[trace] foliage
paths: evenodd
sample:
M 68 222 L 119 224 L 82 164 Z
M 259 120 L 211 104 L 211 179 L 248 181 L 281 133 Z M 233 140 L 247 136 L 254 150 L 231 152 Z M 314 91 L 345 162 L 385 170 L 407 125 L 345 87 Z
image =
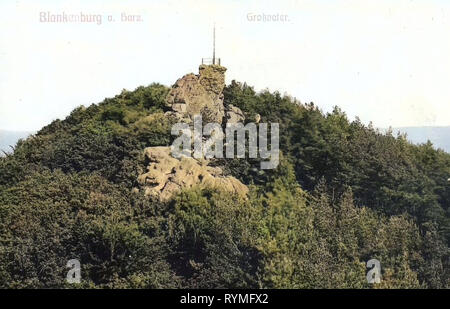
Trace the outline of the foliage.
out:
M 280 164 L 275 170 L 260 171 L 259 160 L 217 160 L 224 170 L 250 186 L 247 200 L 218 190 L 194 188 L 183 191 L 170 201 L 163 203 L 133 191 L 137 178 L 145 166 L 142 154 L 144 147 L 170 145 L 172 120 L 164 115 L 167 87 L 157 84 L 122 93 L 99 104 L 75 109 L 65 120 L 56 120 L 31 137 L 18 143 L 13 154 L 0 159 L 0 288 L 66 288 L 67 261 L 74 258 L 81 260 L 82 282 L 78 288 L 415 288 L 450 288 L 449 272 L 450 210 L 450 154 L 433 148 L 432 144 L 412 145 L 403 137 L 381 132 L 356 120 L 351 122 L 339 108 L 325 115 L 313 104 L 303 104 L 289 97 L 267 91 L 257 93 L 247 85 L 234 81 L 224 90 L 225 104 L 232 104 L 242 109 L 250 121 L 258 113 L 262 122 L 278 122 L 280 126 Z M 382 263 L 382 284 L 371 286 L 366 279 L 366 262 L 374 257 Z

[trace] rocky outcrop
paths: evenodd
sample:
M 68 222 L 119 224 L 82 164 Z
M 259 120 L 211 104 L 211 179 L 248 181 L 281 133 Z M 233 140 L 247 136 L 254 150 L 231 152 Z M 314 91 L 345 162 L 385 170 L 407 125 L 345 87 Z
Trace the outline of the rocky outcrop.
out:
M 225 111 L 223 103 L 223 96 L 222 92 L 225 85 L 224 75 L 226 68 L 216 65 L 202 65 L 199 69 L 199 75 L 189 74 L 178 80 L 172 88 L 168 95 L 166 100 L 167 106 L 171 108 L 170 114 L 174 115 L 181 120 L 190 123 L 195 115 L 202 115 L 203 122 L 213 122 L 221 124 L 225 115 Z
M 163 201 L 167 201 L 175 194 L 185 188 L 197 186 L 222 189 L 226 191 L 244 196 L 248 193 L 248 188 L 234 177 L 224 176 L 221 168 L 210 166 L 211 161 L 204 159 L 196 159 L 189 157 L 176 158 L 172 156 L 170 147 L 151 147 L 145 149 L 145 155 L 149 162 L 145 173 L 138 177 L 139 188 L 134 188 L 135 192 L 142 189 L 147 196 L 155 196 Z M 243 122 L 245 118 L 243 112 L 237 107 L 230 105 L 225 109 L 223 91 L 225 84 L 225 74 L 226 68 L 218 65 L 200 65 L 198 75 L 188 74 L 178 80 L 173 86 L 166 99 L 166 103 L 170 110 L 164 115 L 176 117 L 179 122 L 192 124 L 195 115 L 201 115 L 204 125 L 211 122 L 221 124 Z
M 230 104 L 226 112 L 226 122 L 229 123 L 235 123 L 244 122 L 245 118 L 244 113 L 238 108 Z
M 226 68 L 218 65 L 201 65 L 199 68 L 199 74 L 195 75 L 191 73 L 184 76 L 176 82 L 167 96 L 166 103 L 170 110 L 167 114 L 174 116 L 183 122 L 190 123 L 192 122 L 194 115 L 201 115 L 204 123 L 212 122 L 221 124 L 225 121 L 232 122 L 244 121 L 245 117 L 240 109 L 234 106 L 224 107 L 223 100 L 223 90 L 225 86 L 225 76 Z
M 188 157 L 183 157 L 179 159 L 172 157 L 170 147 L 150 147 L 145 149 L 145 155 L 149 162 L 146 173 L 139 176 L 138 181 L 146 196 L 154 196 L 163 201 L 167 201 L 175 194 L 179 192 L 184 188 L 190 188 L 194 186 L 213 188 L 218 188 L 245 197 L 248 192 L 248 188 L 234 177 L 228 176 L 224 176 L 221 168 L 209 166 L 210 161 L 203 159 L 200 160 Z
M 222 96 L 222 92 L 225 86 L 225 76 L 226 68 L 218 65 L 201 65 L 199 68 L 199 82 L 204 88 L 214 99 L 218 99 Z

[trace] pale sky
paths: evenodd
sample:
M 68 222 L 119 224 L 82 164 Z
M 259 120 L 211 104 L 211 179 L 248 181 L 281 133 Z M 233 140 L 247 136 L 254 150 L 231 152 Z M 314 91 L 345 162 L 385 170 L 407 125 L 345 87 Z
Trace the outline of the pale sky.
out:
M 58 118 L 64 118 L 77 106 L 100 102 L 121 92 L 123 88 L 133 91 L 137 86 L 158 82 L 170 86 L 179 78 L 190 72 L 196 73 L 202 57 L 211 57 L 213 22 L 217 27 L 217 54 L 227 68 L 227 84 L 233 79 L 245 82 L 259 90 L 267 88 L 289 94 L 303 102 L 312 101 L 324 111 L 329 111 L 338 104 L 348 115 L 351 120 L 358 115 L 365 124 L 372 120 L 377 127 L 424 126 L 450 126 L 450 1 L 356 0 L 352 1 L 326 0 L 299 1 L 281 0 L 276 1 L 214 0 L 135 1 L 94 0 L 84 1 L 30 0 L 26 1 L 0 0 L 0 129 L 15 130 L 36 130 Z M 61 23 L 41 22 L 41 12 L 72 15 L 88 14 L 101 14 L 102 23 Z M 249 17 L 260 14 L 288 16 L 286 21 L 255 21 Z M 121 22 L 121 13 L 140 15 L 143 22 Z M 107 22 L 110 14 L 116 22 Z

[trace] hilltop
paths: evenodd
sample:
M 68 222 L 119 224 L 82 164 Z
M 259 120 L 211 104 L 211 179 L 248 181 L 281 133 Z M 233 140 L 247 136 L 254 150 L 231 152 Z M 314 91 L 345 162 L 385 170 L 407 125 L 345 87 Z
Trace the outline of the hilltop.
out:
M 449 288 L 450 192 L 450 155 L 427 144 L 413 145 L 403 137 L 381 132 L 358 121 L 349 121 L 345 113 L 336 107 L 333 112 L 325 114 L 314 104 L 301 104 L 289 97 L 267 91 L 257 92 L 245 83 L 233 81 L 212 98 L 204 111 L 215 117 L 231 111 L 246 121 L 260 117 L 261 122 L 278 122 L 280 126 L 280 163 L 275 170 L 260 170 L 259 159 L 218 159 L 209 163 L 221 169 L 220 177 L 229 177 L 248 187 L 246 198 L 217 186 L 202 186 L 197 183 L 183 187 L 163 200 L 140 189 L 139 181 L 152 163 L 148 149 L 170 146 L 174 137 L 169 133 L 177 118 L 170 98 L 180 84 L 169 87 L 156 83 L 121 93 L 100 103 L 75 109 L 66 119 L 53 121 L 31 137 L 18 143 L 13 154 L 0 159 L 0 288 L 66 287 L 67 260 L 79 259 L 82 270 L 81 288 L 369 288 L 366 278 L 366 261 L 375 258 L 381 262 L 383 279 L 377 287 L 394 288 Z M 219 105 L 223 103 L 223 111 L 210 108 Z M 176 106 L 180 111 L 189 110 L 188 106 Z M 174 167 L 187 167 L 174 161 Z

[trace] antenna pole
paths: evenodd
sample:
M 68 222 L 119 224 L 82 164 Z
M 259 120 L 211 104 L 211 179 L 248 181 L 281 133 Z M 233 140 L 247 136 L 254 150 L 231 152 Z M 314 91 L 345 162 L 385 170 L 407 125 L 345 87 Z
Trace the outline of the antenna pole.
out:
M 215 64 L 215 24 L 214 22 L 213 35 L 213 64 Z

